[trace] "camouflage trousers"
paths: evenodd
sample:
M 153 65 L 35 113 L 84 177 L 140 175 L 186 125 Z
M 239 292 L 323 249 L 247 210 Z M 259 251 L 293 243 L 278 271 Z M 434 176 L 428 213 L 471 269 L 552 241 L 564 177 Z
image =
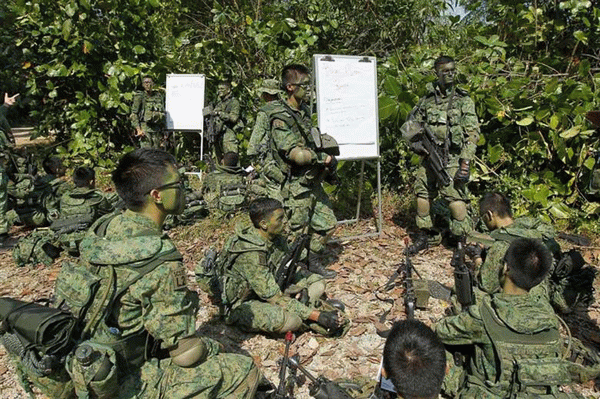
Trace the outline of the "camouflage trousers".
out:
M 141 127 L 145 134 L 144 136 L 140 137 L 140 148 L 161 148 L 162 143 L 163 139 L 163 132 L 161 128 L 147 125 L 146 123 L 142 123 Z
M 260 331 L 270 333 L 275 333 L 279 331 L 285 323 L 289 316 L 288 314 L 294 314 L 281 306 L 263 301 L 259 300 L 250 300 L 244 302 L 230 311 L 226 318 L 226 322 L 247 331 Z M 301 272 L 297 272 L 298 277 L 293 285 L 287 293 L 297 293 L 306 288 L 310 293 L 312 285 L 316 285 L 323 280 L 322 276 L 310 273 L 305 275 Z M 309 294 L 308 306 L 314 306 L 321 296 L 324 290 L 323 289 L 313 295 Z M 296 315 L 302 317 L 303 315 Z
M 216 142 L 213 147 L 212 152 L 213 159 L 215 163 L 220 165 L 222 159 L 225 153 L 232 152 L 238 153 L 239 149 L 237 136 L 234 130 L 227 128 L 223 134 L 220 142 Z
M 253 398 L 257 387 L 262 378 L 262 374 L 256 365 L 250 357 L 231 353 L 221 353 L 210 357 L 202 363 L 193 367 L 186 368 L 177 366 L 171 362 L 170 358 L 162 360 L 152 359 L 143 365 L 141 371 L 142 388 L 133 398 L 156 399 L 199 398 L 204 399 L 229 398 Z
M 8 200 L 7 196 L 8 180 L 8 176 L 5 167 L 2 163 L 2 159 L 0 159 L 0 234 L 4 234 L 8 233 L 9 229 L 9 225 L 8 220 L 6 215 L 8 210 Z
M 324 242 L 329 233 L 334 229 L 337 223 L 329 198 L 320 183 L 308 188 L 300 185 L 294 182 L 285 185 L 283 190 L 284 204 L 288 218 L 288 222 L 292 237 L 302 233 L 306 226 L 310 225 L 311 230 L 321 237 L 316 237 L 311 240 L 311 251 L 315 253 L 320 253 L 324 248 Z

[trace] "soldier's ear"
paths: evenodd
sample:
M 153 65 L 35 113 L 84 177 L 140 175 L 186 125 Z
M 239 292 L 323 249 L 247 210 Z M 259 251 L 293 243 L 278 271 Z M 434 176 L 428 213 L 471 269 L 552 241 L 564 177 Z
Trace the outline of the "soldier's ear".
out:
M 259 225 L 260 229 L 266 231 L 268 227 L 268 223 L 269 223 L 267 218 L 262 218 L 264 219 L 260 220 Z
M 155 203 L 156 204 L 161 204 L 162 202 L 162 198 L 161 191 L 156 189 L 152 189 L 149 194 L 151 198 Z

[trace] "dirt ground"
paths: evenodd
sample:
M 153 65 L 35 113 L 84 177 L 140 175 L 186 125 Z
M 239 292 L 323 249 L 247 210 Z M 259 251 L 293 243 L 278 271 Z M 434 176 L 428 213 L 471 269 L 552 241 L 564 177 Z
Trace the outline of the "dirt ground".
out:
M 384 343 L 377 330 L 387 329 L 393 321 L 405 318 L 402 281 L 398 279 L 392 290 L 379 293 L 379 297 L 390 301 L 381 301 L 376 295 L 403 260 L 404 238 L 408 235 L 401 221 L 409 219 L 397 214 L 397 202 L 384 200 L 383 230 L 379 236 L 345 241 L 344 237 L 377 232 L 373 219 L 338 227 L 334 236 L 339 242 L 328 245 L 329 267 L 339 273 L 336 278 L 328 282 L 327 292 L 330 297 L 342 300 L 346 305 L 352 324 L 348 334 L 342 338 L 325 338 L 309 332 L 297 336 L 290 351 L 299 355 L 303 366 L 316 376 L 323 375 L 329 379 L 365 377 L 373 378 L 377 375 Z M 285 345 L 283 338 L 244 333 L 221 322 L 217 315 L 217 308 L 211 305 L 206 295 L 199 290 L 202 306 L 198 315 L 198 331 L 223 343 L 227 350 L 250 354 L 273 383 L 278 384 L 278 362 L 282 357 Z M 0 253 L 0 296 L 8 296 L 24 300 L 32 300 L 50 297 L 63 258 L 48 267 L 43 266 L 19 268 L 13 262 L 10 250 L 2 249 Z M 198 221 L 195 225 L 176 228 L 169 233 L 184 256 L 184 262 L 187 267 L 190 284 L 195 290 L 194 267 L 209 246 L 220 248 L 233 231 L 235 224 L 244 219 L 246 215 L 238 215 L 234 218 L 210 218 Z M 441 246 L 423 252 L 413 258 L 415 268 L 423 278 L 436 280 L 447 286 L 453 286 L 453 270 L 450 265 L 451 250 Z M 600 346 L 600 330 L 597 323 L 600 318 L 600 290 L 596 289 L 596 302 L 590 308 L 577 311 L 567 317 L 572 333 L 590 345 Z M 8 361 L 4 348 L 0 345 L 0 397 L 4 399 L 26 397 L 16 378 L 13 367 Z M 440 319 L 450 306 L 441 300 L 430 299 L 428 308 L 416 311 L 415 317 L 429 325 Z M 600 257 L 600 245 L 596 242 L 593 247 L 581 248 L 588 263 L 596 266 Z M 574 388 L 588 397 L 600 397 L 599 393 L 592 382 Z M 309 398 L 307 382 L 300 380 L 295 392 L 297 398 Z M 28 232 L 21 228 L 13 228 L 12 235 L 23 236 Z M 566 242 L 560 242 L 564 249 L 571 247 Z

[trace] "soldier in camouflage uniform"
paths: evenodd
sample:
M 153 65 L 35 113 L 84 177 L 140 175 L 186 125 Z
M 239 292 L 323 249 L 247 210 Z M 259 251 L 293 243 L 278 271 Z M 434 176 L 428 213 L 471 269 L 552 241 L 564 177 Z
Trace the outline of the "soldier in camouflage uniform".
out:
M 4 244 L 8 237 L 9 223 L 6 216 L 8 209 L 8 200 L 7 196 L 8 184 L 9 179 L 7 173 L 9 158 L 9 152 L 15 143 L 10 126 L 6 118 L 6 113 L 9 107 L 14 104 L 19 94 L 10 97 L 5 93 L 4 98 L 4 102 L 0 109 L 0 245 Z
M 203 117 L 215 117 L 215 142 L 213 143 L 212 154 L 215 164 L 220 164 L 225 153 L 232 152 L 238 153 L 238 141 L 236 133 L 242 126 L 241 118 L 241 109 L 239 100 L 232 95 L 231 84 L 228 82 L 220 82 L 217 89 L 218 93 L 218 102 L 213 108 L 207 107 L 203 112 Z
M 240 209 L 246 204 L 246 186 L 245 173 L 244 169 L 238 166 L 238 154 L 235 152 L 228 152 L 223 156 L 222 165 L 218 165 L 215 170 L 210 172 L 204 180 L 202 188 L 202 195 L 209 209 L 213 210 L 218 209 L 224 212 L 230 213 Z
M 133 397 L 130 388 L 140 398 L 253 398 L 262 375 L 250 357 L 234 354 L 220 353 L 220 344 L 196 333 L 196 316 L 199 304 L 197 294 L 187 287 L 187 271 L 182 262 L 182 257 L 169 238 L 161 233 L 162 225 L 167 214 L 179 214 L 184 208 L 183 186 L 173 156 L 161 150 L 151 149 L 139 149 L 124 155 L 112 176 L 118 192 L 128 208 L 124 213 L 108 215 L 98 220 L 80 246 L 82 259 L 90 265 L 88 271 L 101 278 L 99 291 L 114 283 L 117 289 L 124 289 L 109 305 L 109 312 L 104 320 L 90 329 L 89 345 L 105 344 L 118 352 L 119 384 L 112 389 L 119 391 L 114 397 Z M 57 297 L 73 303 L 68 297 L 77 295 L 85 288 L 73 286 L 74 282 L 66 281 L 66 273 L 57 280 Z M 75 359 L 66 366 L 72 375 L 75 387 L 82 391 L 95 387 L 82 385 L 85 381 L 85 373 Z M 89 313 L 97 313 L 95 301 Z M 141 379 L 141 383 L 130 384 L 131 379 Z
M 429 127 L 435 137 L 437 146 L 446 170 L 453 179 L 447 187 L 438 181 L 427 163 L 422 164 L 418 170 L 414 189 L 417 197 L 417 210 L 416 223 L 422 233 L 415 241 L 411 250 L 417 252 L 429 245 L 438 245 L 441 241 L 441 235 L 435 232 L 433 223 L 430 213 L 431 203 L 439 194 L 448 202 L 451 213 L 450 232 L 457 236 L 462 236 L 474 229 L 467 208 L 467 185 L 470 175 L 470 162 L 475 156 L 476 145 L 479 139 L 479 124 L 473 101 L 467 93 L 455 86 L 454 81 L 456 71 L 454 60 L 449 57 L 443 56 L 436 59 L 434 66 L 438 79 L 412 111 L 401 129 L 403 136 L 408 142 L 411 150 L 420 155 L 428 155 L 420 140 L 425 126 Z
M 60 200 L 63 194 L 73 189 L 73 186 L 65 180 L 66 169 L 59 157 L 53 156 L 49 156 L 41 163 L 46 174 L 41 176 L 30 177 L 21 181 L 16 185 L 9 188 L 9 195 L 15 199 L 14 209 L 9 214 L 9 218 L 15 223 L 20 223 L 32 227 L 40 227 L 47 226 L 59 217 Z
M 323 268 L 318 258 L 324 251 L 327 238 L 337 223 L 330 201 L 322 186 L 322 182 L 329 168 L 335 167 L 336 158 L 318 150 L 311 134 L 312 125 L 310 111 L 306 103 L 310 90 L 310 71 L 304 65 L 288 65 L 282 71 L 282 85 L 286 93 L 286 99 L 274 101 L 269 113 L 269 119 L 271 140 L 262 175 L 268 181 L 269 195 L 278 188 L 280 192 L 274 198 L 282 198 L 287 213 L 292 235 L 297 235 L 308 226 L 313 236 L 310 249 L 312 257 L 309 262 L 309 267 L 312 272 L 320 274 L 327 278 L 335 278 L 336 272 Z
M 334 335 L 348 322 L 337 310 L 324 311 L 319 304 L 325 291 L 325 285 L 321 276 L 298 270 L 292 285 L 282 292 L 275 279 L 275 273 L 285 255 L 290 251 L 286 238 L 282 234 L 285 224 L 285 214 L 282 204 L 276 199 L 261 198 L 256 200 L 250 205 L 249 213 L 253 226 L 238 225 L 234 236 L 230 238 L 220 255 L 220 261 L 225 262 L 223 282 L 226 308 L 226 321 L 247 330 L 281 334 L 290 331 L 295 331 L 301 328 L 304 321 L 308 326 L 317 325 Z M 305 291 L 306 301 L 302 302 L 289 296 L 301 292 Z
M 482 295 L 479 302 L 456 316 L 446 317 L 434 325 L 434 329 L 445 345 L 473 345 L 474 351 L 468 365 L 466 382 L 458 394 L 458 398 L 479 398 L 492 399 L 526 397 L 568 398 L 582 396 L 560 392 L 559 387 L 573 382 L 569 364 L 563 357 L 563 341 L 560 336 L 558 320 L 549 304 L 532 296 L 529 291 L 542 281 L 550 269 L 552 262 L 552 254 L 539 240 L 527 239 L 518 239 L 512 242 L 506 254 L 501 276 L 502 292 L 491 295 Z
M 473 259 L 478 270 L 477 283 L 483 291 L 492 294 L 500 290 L 499 273 L 503 266 L 504 255 L 511 242 L 518 238 L 540 239 L 553 254 L 554 263 L 547 278 L 532 290 L 532 294 L 550 302 L 556 310 L 563 313 L 571 311 L 576 305 L 581 304 L 589 305 L 593 299 L 593 284 L 595 273 L 592 268 L 582 267 L 584 262 L 581 257 L 577 258 L 572 252 L 562 254 L 560 246 L 555 239 L 556 232 L 553 227 L 537 219 L 528 217 L 513 218 L 510 200 L 501 193 L 486 193 L 480 201 L 480 217 L 490 231 L 488 236 L 480 234 L 474 234 L 468 239 L 478 242 L 476 248 L 480 249 L 473 254 Z M 480 250 L 486 248 L 484 261 Z
M 256 116 L 255 124 L 248 144 L 247 154 L 250 158 L 254 166 L 260 171 L 260 170 L 268 152 L 270 137 L 269 115 L 274 107 L 274 102 L 279 99 L 282 93 L 279 83 L 276 79 L 265 79 L 259 89 L 260 98 L 266 103 L 258 109 L 259 110 Z
M 135 136 L 139 138 L 141 147 L 145 147 L 160 148 L 163 137 L 163 131 L 165 127 L 165 101 L 163 92 L 159 89 L 154 89 L 154 80 L 149 76 L 144 76 L 142 82 L 144 91 L 137 91 L 134 95 L 130 118 L 136 131 Z

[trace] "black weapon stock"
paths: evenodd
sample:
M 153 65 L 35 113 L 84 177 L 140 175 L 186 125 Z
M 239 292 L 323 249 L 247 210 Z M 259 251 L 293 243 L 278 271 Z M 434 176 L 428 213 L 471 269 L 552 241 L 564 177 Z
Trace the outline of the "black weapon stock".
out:
M 414 319 L 414 313 L 416 301 L 415 293 L 413 284 L 412 273 L 413 266 L 409 254 L 409 241 L 408 236 L 405 241 L 405 251 L 404 271 L 405 275 L 404 282 L 405 289 L 404 296 L 404 300 L 407 319 Z
M 473 288 L 473 277 L 470 270 L 465 263 L 465 242 L 466 238 L 464 235 L 459 241 L 452 257 L 451 264 L 454 268 L 455 288 L 458 302 L 461 304 L 463 310 L 474 303 Z
M 302 234 L 296 238 L 292 245 L 289 253 L 282 259 L 281 263 L 276 272 L 275 277 L 277 283 L 282 291 L 283 291 L 290 285 L 298 266 L 298 262 L 304 249 L 309 247 L 311 236 L 310 234 Z
M 434 135 L 428 126 L 425 124 L 421 142 L 429 154 L 425 157 L 425 162 L 427 162 L 430 168 L 435 175 L 439 183 L 446 187 L 452 183 L 452 178 L 448 173 L 445 167 L 448 162 L 439 153 L 440 150 L 438 145 L 436 145 Z

